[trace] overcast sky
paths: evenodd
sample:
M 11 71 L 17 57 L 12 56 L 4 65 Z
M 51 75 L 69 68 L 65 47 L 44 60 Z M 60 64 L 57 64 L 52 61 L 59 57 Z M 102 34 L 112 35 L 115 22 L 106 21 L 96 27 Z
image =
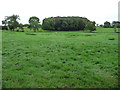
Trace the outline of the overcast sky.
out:
M 76 16 L 85 17 L 92 21 L 96 21 L 96 23 L 101 24 L 105 23 L 104 22 L 104 21 L 108 21 L 112 22 L 113 21 L 117 21 L 118 19 L 118 3 L 120 0 L 1 0 L 0 3 L 0 25 L 2 24 L 1 21 L 5 19 L 4 18 L 5 16 L 9 16 L 15 14 L 15 15 L 19 15 L 21 20 L 19 21 L 24 24 L 29 22 L 28 21 L 29 17 L 34 16 L 35 16 L 39 17 L 41 21 L 45 18 L 47 17 L 58 16 Z

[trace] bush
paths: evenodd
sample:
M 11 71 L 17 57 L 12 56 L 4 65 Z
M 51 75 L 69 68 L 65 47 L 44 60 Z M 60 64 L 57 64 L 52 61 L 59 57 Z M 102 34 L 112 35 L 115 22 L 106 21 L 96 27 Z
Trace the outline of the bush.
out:
M 88 22 L 86 25 L 85 30 L 89 30 L 91 32 L 96 30 L 96 28 L 92 22 Z

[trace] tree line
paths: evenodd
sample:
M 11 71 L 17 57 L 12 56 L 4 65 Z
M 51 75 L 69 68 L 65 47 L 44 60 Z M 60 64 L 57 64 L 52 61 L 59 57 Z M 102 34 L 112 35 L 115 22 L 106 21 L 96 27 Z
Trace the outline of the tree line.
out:
M 72 17 L 68 16 L 70 17 L 51 17 L 43 19 L 42 26 L 40 23 L 40 19 L 38 17 L 34 16 L 30 17 L 28 21 L 30 23 L 28 24 L 24 24 L 24 25 L 21 23 L 19 23 L 20 18 L 19 15 L 14 15 L 10 16 L 6 16 L 4 20 L 2 22 L 2 30 L 7 30 L 16 31 L 14 30 L 24 32 L 24 27 L 26 27 L 30 29 L 30 30 L 34 30 L 35 32 L 39 30 L 38 29 L 41 27 L 43 30 L 58 31 L 74 31 L 85 30 L 89 30 L 91 32 L 96 30 L 95 21 L 91 21 L 84 17 L 76 17 L 70 16 Z M 118 21 L 113 21 L 112 24 L 110 22 L 106 21 L 105 23 L 104 21 L 104 25 L 100 25 L 101 27 L 108 28 L 120 28 L 120 22 Z
M 104 27 L 104 28 L 120 28 L 120 22 L 119 21 L 114 21 L 111 23 L 107 21 L 104 22 L 104 25 L 101 24 L 101 25 L 99 25 L 100 27 Z M 97 26 L 98 26 L 98 25 Z

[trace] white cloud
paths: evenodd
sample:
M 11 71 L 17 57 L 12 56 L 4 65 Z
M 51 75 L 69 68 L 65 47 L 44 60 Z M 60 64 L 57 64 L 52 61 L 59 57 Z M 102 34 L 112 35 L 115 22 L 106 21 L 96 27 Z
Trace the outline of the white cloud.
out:
M 1 0 L 0 11 L 0 25 L 5 16 L 9 16 L 13 14 L 18 14 L 20 16 L 22 24 L 23 23 L 28 23 L 28 21 L 29 17 L 34 16 L 40 17 L 41 21 L 46 17 L 57 16 L 79 16 L 86 17 L 91 20 L 94 21 L 95 21 L 100 24 L 104 22 L 105 21 L 110 21 L 118 20 L 118 1 L 120 0 Z

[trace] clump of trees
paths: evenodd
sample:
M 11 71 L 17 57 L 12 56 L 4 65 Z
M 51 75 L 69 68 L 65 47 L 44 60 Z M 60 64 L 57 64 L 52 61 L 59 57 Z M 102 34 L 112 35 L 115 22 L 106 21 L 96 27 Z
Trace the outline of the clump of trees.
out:
M 24 32 L 24 27 L 26 27 L 30 28 L 30 29 L 35 31 L 39 29 L 38 28 L 42 25 L 38 24 L 40 23 L 39 20 L 40 22 L 39 18 L 34 16 L 35 17 L 30 17 L 29 20 L 29 24 L 22 25 L 24 24 L 20 23 L 19 22 L 20 18 L 19 15 L 13 15 L 11 16 L 6 16 L 4 20 L 2 21 L 3 27 L 2 25 L 2 30 L 6 30 L 15 31 L 20 31 Z
M 120 22 L 118 21 L 113 21 L 112 23 L 112 27 L 115 28 L 120 28 Z
M 57 31 L 76 31 L 88 29 L 88 30 L 93 31 L 95 30 L 95 22 L 93 22 L 87 19 L 88 18 L 80 17 L 49 17 L 51 18 L 46 18 L 44 19 L 42 24 L 42 28 L 46 30 Z
M 118 21 L 114 21 L 111 23 L 107 21 L 105 22 L 104 23 L 103 27 L 106 28 L 120 28 L 120 22 Z
M 5 19 L 5 20 L 2 21 L 3 26 L 4 25 L 3 29 L 7 29 L 5 30 L 11 29 L 9 30 L 14 31 L 19 25 L 18 19 L 19 20 L 20 20 L 19 15 L 14 15 L 10 16 L 6 16 Z
M 120 28 L 120 22 L 118 21 L 113 21 L 112 23 L 112 27 L 113 27 L 115 32 L 117 32 L 117 28 Z

